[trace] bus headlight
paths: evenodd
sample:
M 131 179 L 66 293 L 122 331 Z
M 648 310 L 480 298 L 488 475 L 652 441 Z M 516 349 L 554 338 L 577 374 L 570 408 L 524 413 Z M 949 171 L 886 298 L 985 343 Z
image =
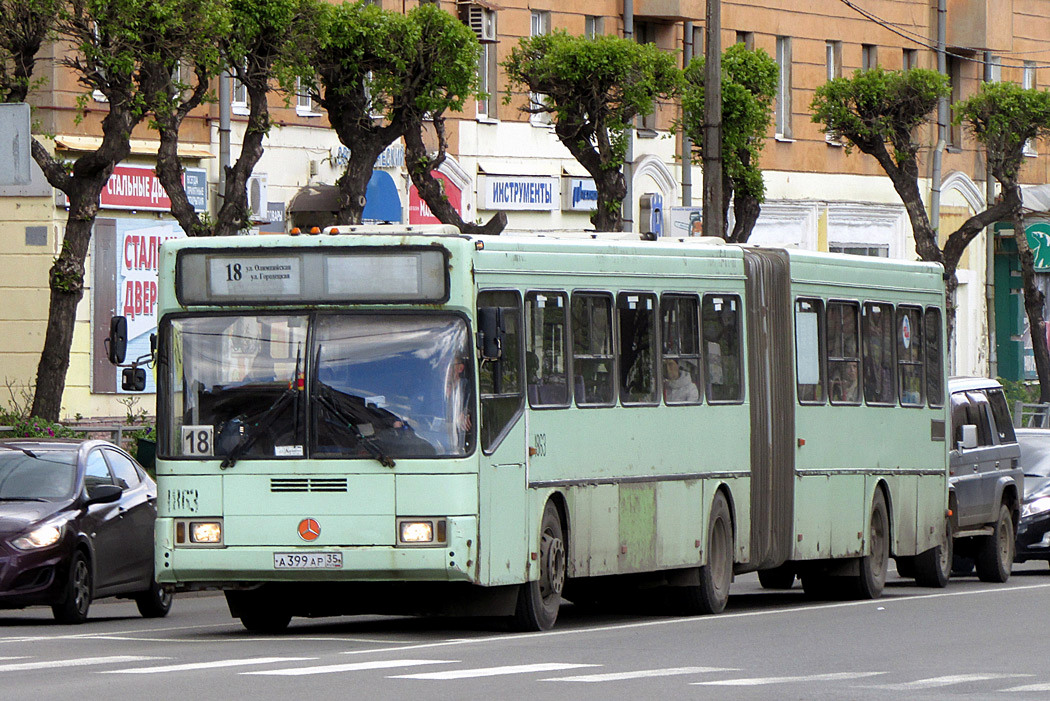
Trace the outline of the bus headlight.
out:
M 221 519 L 203 520 L 180 519 L 175 522 L 175 542 L 177 546 L 221 547 L 224 543 L 223 538 L 223 524 Z
M 443 545 L 446 540 L 446 520 L 442 518 L 402 518 L 397 521 L 398 539 L 398 544 L 408 546 L 430 546 Z

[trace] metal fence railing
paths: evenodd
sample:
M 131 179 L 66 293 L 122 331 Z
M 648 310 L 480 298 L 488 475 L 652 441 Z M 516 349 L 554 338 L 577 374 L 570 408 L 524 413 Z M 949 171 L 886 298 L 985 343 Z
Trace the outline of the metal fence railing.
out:
M 1015 403 L 1013 416 L 1015 427 L 1023 427 L 1050 428 L 1050 404 L 1028 403 L 1017 401 Z

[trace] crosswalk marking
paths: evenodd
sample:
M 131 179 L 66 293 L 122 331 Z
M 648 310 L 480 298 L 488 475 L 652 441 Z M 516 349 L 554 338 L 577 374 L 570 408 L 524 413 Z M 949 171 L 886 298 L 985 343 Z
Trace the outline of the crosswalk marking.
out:
M 936 688 L 966 683 L 1031 676 L 1024 674 L 992 673 L 984 674 L 967 674 L 942 676 L 901 683 L 878 685 L 871 686 L 865 688 L 870 688 L 891 691 L 906 691 Z
M 300 676 L 320 674 L 359 671 L 439 664 L 446 664 L 458 662 L 458 660 L 424 660 L 409 659 L 405 660 L 390 660 L 341 664 L 247 672 L 241 672 L 240 675 L 265 675 L 288 676 Z
M 740 671 L 735 668 L 701 667 L 677 667 L 668 668 L 632 671 L 628 672 L 580 675 L 544 679 L 540 681 L 561 682 L 587 682 L 591 683 L 613 681 L 619 681 L 646 678 L 664 677 L 681 675 L 706 673 Z
M 107 657 L 79 658 L 30 662 L 0 664 L 0 672 L 26 671 L 31 670 L 48 669 L 62 667 L 76 667 L 109 664 L 118 664 L 143 661 L 167 659 L 163 657 L 143 656 L 111 656 Z
M 1050 683 L 1043 683 L 1039 684 L 1033 684 L 1025 685 L 1004 689 L 1001 691 L 1010 692 L 1024 692 L 1043 693 L 1050 692 Z
M 148 674 L 211 669 L 284 662 L 309 661 L 317 658 L 297 657 L 262 657 L 258 658 L 235 659 L 190 663 L 102 671 L 103 674 Z
M 440 680 L 449 680 L 518 674 L 534 672 L 542 672 L 585 667 L 596 667 L 602 665 L 590 664 L 552 663 L 538 663 L 536 664 L 512 665 L 507 666 L 425 673 L 392 676 L 388 678 L 411 679 Z
M 848 680 L 880 675 L 884 672 L 843 672 L 807 675 L 768 677 L 741 678 L 696 682 L 690 683 L 694 685 L 729 686 L 755 686 L 776 684 L 808 682 Z

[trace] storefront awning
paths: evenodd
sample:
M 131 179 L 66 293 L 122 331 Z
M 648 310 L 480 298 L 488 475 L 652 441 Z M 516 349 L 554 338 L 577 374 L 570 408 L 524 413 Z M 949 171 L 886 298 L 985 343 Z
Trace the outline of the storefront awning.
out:
M 97 150 L 102 145 L 102 138 L 89 136 L 68 136 L 60 135 L 55 137 L 57 148 L 70 151 L 89 152 Z M 210 158 L 215 157 L 206 146 L 180 143 L 178 147 L 178 156 L 185 158 Z M 159 149 L 159 141 L 137 140 L 132 139 L 130 143 L 132 154 L 156 156 Z
M 377 222 L 402 222 L 402 205 L 396 184 L 390 174 L 384 171 L 377 170 L 372 173 L 366 192 L 366 204 L 362 217 L 365 221 Z M 312 184 L 303 187 L 294 195 L 288 205 L 288 212 L 297 214 L 316 213 L 335 214 L 339 209 L 339 191 L 337 186 L 325 184 Z

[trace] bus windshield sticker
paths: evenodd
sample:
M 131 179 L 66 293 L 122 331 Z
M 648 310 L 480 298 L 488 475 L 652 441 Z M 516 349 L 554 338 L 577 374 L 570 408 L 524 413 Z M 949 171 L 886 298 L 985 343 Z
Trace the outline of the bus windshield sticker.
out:
M 209 457 L 213 455 L 213 425 L 182 425 L 181 430 L 181 438 L 182 454 L 195 457 Z
M 286 445 L 282 446 L 275 446 L 275 457 L 300 457 L 304 456 L 304 447 L 301 445 Z

